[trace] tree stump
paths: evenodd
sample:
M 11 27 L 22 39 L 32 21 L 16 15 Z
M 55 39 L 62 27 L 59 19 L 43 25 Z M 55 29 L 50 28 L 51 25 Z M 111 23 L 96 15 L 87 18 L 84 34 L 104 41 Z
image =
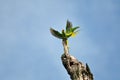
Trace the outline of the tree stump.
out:
M 59 32 L 51 28 L 50 29 L 51 34 L 57 38 L 62 39 L 63 49 L 64 47 L 64 53 L 61 57 L 62 62 L 65 68 L 70 76 L 71 80 L 93 80 L 93 75 L 90 70 L 89 66 L 87 64 L 85 65 L 81 62 L 80 62 L 74 57 L 69 54 L 68 39 L 70 37 L 77 32 L 76 29 L 80 28 L 77 26 L 78 27 L 73 27 L 71 21 L 70 23 L 67 19 L 66 30 L 63 29 L 61 34 L 60 32 Z
M 63 54 L 61 57 L 62 62 L 65 68 L 70 76 L 71 80 L 93 80 L 93 75 L 90 70 L 89 66 L 87 64 L 85 65 L 81 62 L 79 62 L 76 58 L 69 54 Z

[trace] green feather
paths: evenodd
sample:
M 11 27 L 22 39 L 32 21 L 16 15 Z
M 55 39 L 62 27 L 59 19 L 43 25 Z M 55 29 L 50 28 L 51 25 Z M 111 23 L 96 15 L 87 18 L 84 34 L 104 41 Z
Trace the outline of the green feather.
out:
M 60 39 L 63 39 L 63 37 L 61 33 L 57 31 L 52 28 L 50 28 L 50 31 L 52 35 Z
M 72 27 L 72 32 L 73 32 L 79 28 L 81 27 L 77 26 L 73 28 Z
M 72 23 L 68 20 L 67 19 L 66 28 L 66 32 L 69 32 L 72 28 Z

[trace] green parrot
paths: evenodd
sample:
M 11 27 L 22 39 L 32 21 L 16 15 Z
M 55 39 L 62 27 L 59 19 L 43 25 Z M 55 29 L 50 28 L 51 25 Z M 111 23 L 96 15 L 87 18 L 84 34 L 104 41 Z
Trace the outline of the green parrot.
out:
M 72 23 L 71 22 L 67 20 L 66 27 L 66 31 L 64 30 L 63 29 L 61 33 L 56 30 L 55 30 L 52 28 L 50 28 L 50 32 L 51 32 L 53 36 L 57 37 L 57 38 L 66 40 L 70 37 L 71 37 L 75 36 L 78 31 L 75 31 L 80 27 L 76 26 L 78 27 L 72 27 Z
M 80 26 L 74 27 L 73 27 L 71 22 L 67 20 L 66 26 L 66 30 L 62 30 L 62 32 L 61 33 L 56 30 L 52 28 L 50 28 L 50 30 L 51 34 L 56 37 L 63 40 L 68 47 L 68 39 L 69 37 L 73 37 L 77 35 L 76 34 L 79 32 L 77 31 L 76 31 L 79 27 Z

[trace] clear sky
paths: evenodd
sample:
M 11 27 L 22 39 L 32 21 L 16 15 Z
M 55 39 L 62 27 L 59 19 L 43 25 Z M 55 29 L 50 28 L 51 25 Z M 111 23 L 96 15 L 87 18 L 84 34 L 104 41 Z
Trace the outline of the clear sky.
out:
M 52 36 L 49 31 L 50 27 L 52 27 L 60 31 L 64 28 L 66 24 L 66 20 L 68 19 L 73 23 L 73 27 L 74 26 L 80 25 L 80 33 L 74 38 L 69 39 L 70 53 L 74 56 L 80 61 L 85 62 L 83 63 L 88 63 L 94 76 L 95 80 L 120 80 L 120 34 L 120 0 L 0 0 L 0 80 L 70 80 L 68 75 L 61 62 L 60 58 L 63 52 L 63 48 L 60 40 Z

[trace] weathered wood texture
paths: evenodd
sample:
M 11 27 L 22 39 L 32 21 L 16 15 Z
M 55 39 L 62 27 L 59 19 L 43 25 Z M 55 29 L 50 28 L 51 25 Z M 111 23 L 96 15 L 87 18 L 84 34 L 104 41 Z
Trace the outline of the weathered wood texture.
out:
M 61 57 L 62 62 L 65 68 L 70 76 L 71 80 L 93 80 L 93 75 L 90 70 L 89 66 L 87 64 L 85 65 L 81 62 L 80 62 L 74 57 L 69 54 L 63 54 Z
M 62 62 L 65 68 L 70 76 L 71 80 L 93 80 L 93 75 L 90 70 L 89 66 L 87 64 L 85 65 L 81 62 L 76 59 L 76 58 L 69 54 L 69 48 L 67 44 L 67 40 L 62 39 L 64 40 L 62 42 L 64 49 L 64 53 L 61 57 Z

